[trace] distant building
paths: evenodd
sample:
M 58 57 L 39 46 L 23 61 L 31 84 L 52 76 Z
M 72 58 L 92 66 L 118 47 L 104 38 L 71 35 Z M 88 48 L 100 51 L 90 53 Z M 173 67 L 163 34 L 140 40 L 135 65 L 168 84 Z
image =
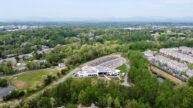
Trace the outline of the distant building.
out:
M 28 53 L 30 54 L 24 54 L 17 56 L 20 58 L 25 58 L 25 59 L 33 57 L 32 53 Z
M 17 64 L 17 59 L 16 61 L 15 57 L 11 57 L 11 58 L 2 59 L 0 60 L 0 64 L 4 62 L 8 62 L 8 61 L 12 63 L 13 66 Z
M 149 60 L 151 61 L 153 59 L 154 55 L 153 51 L 149 50 L 148 50 L 144 52 L 145 57 Z
M 89 37 L 94 37 L 94 33 L 90 32 L 88 34 Z
M 180 46 L 182 47 L 179 47 L 179 51 L 185 54 L 193 54 L 193 48 L 188 47 L 184 46 Z
M 162 48 L 164 49 L 160 49 L 160 53 L 173 57 L 182 61 L 189 62 L 187 63 L 192 63 L 193 65 L 193 57 L 189 55 L 181 53 L 181 52 L 180 53 L 178 48 L 166 48 L 168 49 Z M 180 48 L 182 49 L 180 50 L 184 49 L 184 53 L 186 49 L 186 51 L 189 49 Z
M 192 77 L 193 75 L 193 70 L 188 70 L 186 73 L 186 74 L 188 77 Z
M 63 63 L 59 63 L 58 66 L 59 67 L 61 68 L 67 66 Z
M 153 51 L 145 51 L 144 54 L 147 59 L 153 64 L 158 67 L 174 75 L 178 78 L 184 80 L 188 78 L 193 77 L 193 70 L 191 69 L 190 68 L 188 64 L 193 64 L 193 48 L 184 46 L 182 46 L 178 48 L 163 48 L 158 51 L 162 54 L 154 53 L 151 52 Z
M 19 71 L 23 71 L 28 69 L 27 68 L 26 63 L 17 63 L 15 67 L 14 68 Z
M 177 73 L 182 72 L 184 72 L 188 70 L 188 65 L 183 63 L 177 62 L 179 61 L 173 60 L 172 59 L 159 55 L 157 55 L 152 59 L 153 63 L 160 65 L 162 66 L 160 67 L 164 67 L 165 66 L 170 70 Z
M 35 63 L 41 64 L 45 64 L 46 62 L 46 60 L 34 60 Z

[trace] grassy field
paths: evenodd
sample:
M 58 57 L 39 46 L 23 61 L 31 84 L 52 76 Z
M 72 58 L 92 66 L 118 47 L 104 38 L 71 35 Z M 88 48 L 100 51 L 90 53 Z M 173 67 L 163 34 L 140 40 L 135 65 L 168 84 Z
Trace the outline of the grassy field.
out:
M 25 89 L 33 88 L 39 85 L 40 86 L 42 85 L 44 78 L 48 75 L 52 75 L 56 76 L 58 71 L 59 70 L 53 69 L 43 69 L 39 70 L 29 71 L 17 76 L 13 77 L 12 77 L 8 79 L 11 83 L 13 85 L 18 89 L 24 90 Z
M 129 70 L 127 66 L 125 65 L 127 64 L 123 64 L 123 65 L 117 68 L 118 69 L 122 72 L 125 73 L 127 73 Z

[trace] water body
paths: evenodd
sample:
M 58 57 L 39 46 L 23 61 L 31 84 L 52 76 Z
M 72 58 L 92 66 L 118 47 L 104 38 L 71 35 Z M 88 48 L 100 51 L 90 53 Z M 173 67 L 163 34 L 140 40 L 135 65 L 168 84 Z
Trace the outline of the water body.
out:
M 164 83 L 165 79 L 161 77 L 157 76 L 157 80 L 162 83 L 163 81 Z
M 158 81 L 162 83 L 163 82 L 165 81 L 165 78 L 162 77 L 157 75 L 158 74 L 153 73 L 153 75 L 155 75 Z

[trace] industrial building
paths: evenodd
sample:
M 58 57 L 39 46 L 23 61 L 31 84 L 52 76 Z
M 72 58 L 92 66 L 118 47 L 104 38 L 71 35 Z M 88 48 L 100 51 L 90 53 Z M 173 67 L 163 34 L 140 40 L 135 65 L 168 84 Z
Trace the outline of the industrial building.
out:
M 109 76 L 118 76 L 120 74 L 120 70 L 108 68 L 109 67 L 99 66 L 89 66 L 87 65 L 81 68 L 81 69 L 77 74 L 78 77 L 85 77 L 100 76 L 106 75 Z

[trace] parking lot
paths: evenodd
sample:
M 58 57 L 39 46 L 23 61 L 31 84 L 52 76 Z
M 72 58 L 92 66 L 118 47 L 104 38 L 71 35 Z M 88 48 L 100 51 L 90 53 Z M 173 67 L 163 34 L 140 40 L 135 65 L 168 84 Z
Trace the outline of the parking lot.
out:
M 12 91 L 16 89 L 14 88 L 16 87 L 9 85 L 6 87 L 0 88 L 0 99 L 1 99 Z

